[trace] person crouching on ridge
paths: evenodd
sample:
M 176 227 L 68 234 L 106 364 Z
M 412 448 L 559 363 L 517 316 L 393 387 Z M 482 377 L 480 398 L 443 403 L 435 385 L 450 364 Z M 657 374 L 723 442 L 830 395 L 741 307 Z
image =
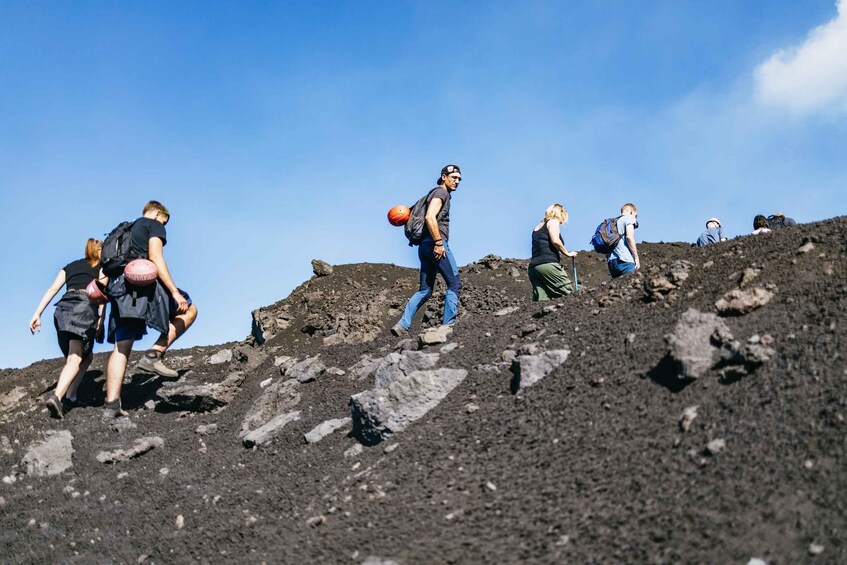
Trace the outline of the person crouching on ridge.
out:
M 706 229 L 699 237 L 696 243 L 698 247 L 702 247 L 727 240 L 722 229 L 720 221 L 717 218 L 713 217 L 707 220 L 706 225 Z
M 571 281 L 560 263 L 561 255 L 573 258 L 577 256 L 577 252 L 568 252 L 564 245 L 560 230 L 568 220 L 568 211 L 560 204 L 553 204 L 547 208 L 544 218 L 533 230 L 531 239 L 532 255 L 528 269 L 528 275 L 532 286 L 533 296 L 532 300 L 536 302 L 569 295 L 574 291 Z
M 54 313 L 54 323 L 60 348 L 66 360 L 53 393 L 45 403 L 54 418 L 62 419 L 64 415 L 64 401 L 75 404 L 78 387 L 93 358 L 93 344 L 96 338 L 102 343 L 104 324 L 105 305 L 93 305 L 86 296 L 86 288 L 91 281 L 103 277 L 100 265 L 102 241 L 90 238 L 85 245 L 85 257 L 72 262 L 61 269 L 52 283 L 43 296 L 29 324 L 30 331 L 34 334 L 41 329 L 41 316 L 44 310 L 64 284 L 66 292 L 56 305 Z
M 409 299 L 401 320 L 390 329 L 395 336 L 407 335 L 415 313 L 432 295 L 436 276 L 439 272 L 447 285 L 443 317 L 443 325 L 453 325 L 456 320 L 460 293 L 462 286 L 457 265 L 448 244 L 449 232 L 449 212 L 452 193 L 456 191 L 462 179 L 460 168 L 456 165 L 446 165 L 442 170 L 436 187 L 432 189 L 427 197 L 427 204 L 423 237 L 418 248 L 418 254 L 420 261 L 420 289 Z
M 179 374 L 165 365 L 163 359 L 165 352 L 194 322 L 198 313 L 188 294 L 177 287 L 171 276 L 163 255 L 163 247 L 167 244 L 166 226 L 170 218 L 168 209 L 157 201 L 150 201 L 143 207 L 143 215 L 134 222 L 130 230 L 130 258 L 147 258 L 157 266 L 158 278 L 154 284 L 143 287 L 135 287 L 127 284 L 123 272 L 109 278 L 108 291 L 112 305 L 109 326 L 108 342 L 116 344 L 108 363 L 107 372 L 105 416 L 115 417 L 126 415 L 121 408 L 120 401 L 121 389 L 128 361 L 134 342 L 145 335 L 147 326 L 161 332 L 160 337 L 138 362 L 136 369 L 141 372 L 154 373 L 163 377 L 176 378 Z

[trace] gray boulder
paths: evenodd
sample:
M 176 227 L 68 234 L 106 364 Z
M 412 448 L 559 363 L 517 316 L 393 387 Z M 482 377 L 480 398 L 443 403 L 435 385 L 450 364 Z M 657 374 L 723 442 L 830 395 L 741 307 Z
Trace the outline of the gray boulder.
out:
M 59 474 L 73 466 L 72 457 L 74 450 L 72 445 L 73 437 L 69 431 L 63 430 L 56 432 L 48 432 L 47 439 L 31 447 L 23 457 L 22 462 L 26 469 L 26 474 L 30 476 L 51 476 Z
M 300 420 L 300 411 L 294 411 L 286 413 L 280 414 L 265 424 L 247 434 L 243 438 L 243 443 L 245 447 L 261 446 L 269 442 L 280 433 L 288 423 Z
M 240 364 L 239 370 L 245 371 L 249 372 L 257 368 L 261 365 L 268 359 L 268 355 L 257 349 L 246 345 L 242 345 L 233 349 L 232 355 L 233 361 Z
M 376 388 L 352 396 L 350 402 L 352 410 L 353 431 L 358 440 L 367 445 L 375 445 L 394 434 L 403 430 L 410 424 L 423 416 L 434 407 L 467 376 L 467 370 L 442 368 L 437 370 L 415 371 L 399 380 L 393 382 L 384 388 Z
M 11 391 L 1 394 L 0 395 L 0 413 L 6 412 L 16 407 L 17 403 L 22 399 L 27 396 L 25 389 L 16 386 Z
M 158 392 L 158 396 L 162 399 L 159 405 L 167 410 L 203 412 L 207 412 L 219 409 L 230 403 L 239 390 L 246 376 L 241 372 L 233 372 L 220 383 L 166 383 Z
M 218 364 L 227 363 L 231 361 L 233 356 L 232 350 L 228 349 L 223 349 L 210 356 L 208 360 L 208 363 L 213 365 Z
M 426 329 L 420 334 L 419 338 L 421 345 L 435 345 L 445 343 L 454 329 L 450 326 L 442 325 L 440 326 Z
M 253 404 L 242 421 L 241 432 L 242 437 L 251 431 L 260 427 L 278 415 L 289 411 L 299 404 L 301 397 L 299 390 L 299 382 L 293 378 L 285 381 L 278 381 L 267 387 L 259 398 Z
M 348 425 L 352 422 L 351 418 L 347 417 L 345 418 L 333 419 L 325 421 L 314 428 L 304 436 L 305 442 L 311 444 L 319 441 L 328 435 Z
M 435 367 L 440 357 L 440 353 L 427 353 L 419 351 L 411 351 L 407 350 L 400 353 L 391 353 L 382 359 L 375 371 L 376 388 L 385 388 L 394 382 L 416 371 L 427 370 Z
M 534 354 L 522 354 L 514 358 L 511 365 L 513 376 L 511 388 L 513 393 L 518 393 L 532 386 L 544 378 L 551 372 L 565 362 L 570 354 L 570 350 L 561 349 L 547 351 Z
M 724 341 L 732 337 L 729 329 L 725 322 L 716 315 L 709 313 L 703 313 L 691 307 L 682 315 L 675 328 L 673 333 L 665 336 L 667 347 L 667 353 L 676 367 L 678 379 L 695 379 L 700 377 L 713 366 L 720 351 L 714 345 L 714 341 Z
M 313 259 L 311 262 L 314 274 L 319 277 L 328 276 L 333 273 L 333 267 L 328 263 L 324 261 L 317 259 Z
M 309 357 L 297 363 L 285 372 L 286 376 L 294 378 L 301 383 L 307 383 L 315 380 L 326 371 L 326 367 L 322 361 L 316 357 Z
M 746 289 L 745 290 L 735 289 L 727 293 L 715 303 L 715 307 L 721 315 L 730 316 L 746 314 L 767 304 L 774 296 L 773 292 L 757 287 Z

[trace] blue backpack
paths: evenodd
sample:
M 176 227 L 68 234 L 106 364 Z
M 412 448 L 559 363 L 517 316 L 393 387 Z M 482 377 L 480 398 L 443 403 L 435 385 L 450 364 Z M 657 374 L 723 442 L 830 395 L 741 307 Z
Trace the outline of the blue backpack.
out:
M 617 245 L 623 235 L 618 232 L 618 221 L 621 216 L 608 218 L 599 224 L 590 242 L 596 252 L 604 254 L 611 253 Z

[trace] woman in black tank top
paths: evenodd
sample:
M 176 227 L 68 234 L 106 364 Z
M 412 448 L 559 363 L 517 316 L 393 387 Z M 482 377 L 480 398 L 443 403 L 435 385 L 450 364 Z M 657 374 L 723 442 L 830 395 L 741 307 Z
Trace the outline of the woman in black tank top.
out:
M 561 237 L 560 229 L 568 220 L 567 210 L 560 204 L 552 204 L 547 210 L 543 219 L 534 229 L 532 233 L 532 255 L 529 265 L 528 273 L 533 291 L 533 301 L 544 301 L 554 298 L 571 294 L 573 290 L 572 284 L 567 274 L 560 264 L 562 254 L 572 258 L 577 256 L 577 252 L 568 252 Z
M 43 296 L 29 324 L 30 331 L 34 334 L 41 329 L 41 315 L 49 303 L 64 285 L 67 291 L 56 304 L 54 319 L 59 345 L 66 360 L 58 380 L 54 394 L 48 398 L 46 405 L 52 416 L 59 419 L 63 418 L 64 410 L 62 401 L 67 392 L 67 399 L 72 403 L 76 401 L 76 393 L 82 378 L 93 358 L 93 343 L 95 339 L 102 341 L 105 306 L 96 306 L 89 301 L 85 292 L 87 286 L 93 279 L 104 277 L 100 268 L 100 255 L 102 247 L 102 240 L 88 239 L 85 250 L 85 257 L 70 263 L 60 270 L 55 279 Z

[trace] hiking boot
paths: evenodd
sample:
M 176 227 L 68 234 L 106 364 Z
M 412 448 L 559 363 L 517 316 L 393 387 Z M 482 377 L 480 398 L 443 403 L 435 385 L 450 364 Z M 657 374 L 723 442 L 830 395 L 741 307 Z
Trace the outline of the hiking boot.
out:
M 124 417 L 129 416 L 127 412 L 122 410 L 120 398 L 112 403 L 104 403 L 103 407 L 102 420 L 107 421 L 113 420 L 120 417 Z
M 408 336 L 409 330 L 403 327 L 399 322 L 393 326 L 390 331 L 394 336 L 399 337 L 403 337 Z
M 137 364 L 136 366 L 137 370 L 149 373 L 153 373 L 163 377 L 172 378 L 178 378 L 180 374 L 176 371 L 167 367 L 164 363 L 160 352 L 153 350 L 148 350 Z
M 60 399 L 56 395 L 52 395 L 46 400 L 45 404 L 49 411 L 52 417 L 58 419 L 63 419 L 64 415 L 64 411 L 62 403 Z

